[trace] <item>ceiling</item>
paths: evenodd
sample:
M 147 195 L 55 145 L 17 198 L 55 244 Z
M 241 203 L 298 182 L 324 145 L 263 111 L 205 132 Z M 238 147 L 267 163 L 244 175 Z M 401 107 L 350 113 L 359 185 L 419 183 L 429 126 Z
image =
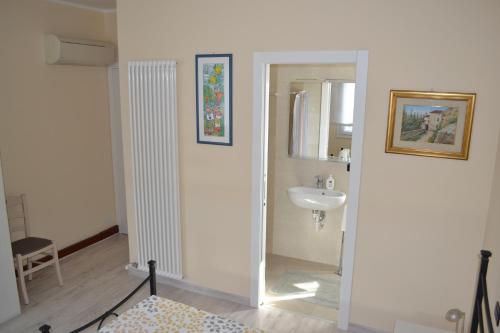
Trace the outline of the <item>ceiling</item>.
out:
M 77 7 L 95 10 L 103 12 L 108 12 L 116 10 L 116 0 L 52 0 L 50 1 Z

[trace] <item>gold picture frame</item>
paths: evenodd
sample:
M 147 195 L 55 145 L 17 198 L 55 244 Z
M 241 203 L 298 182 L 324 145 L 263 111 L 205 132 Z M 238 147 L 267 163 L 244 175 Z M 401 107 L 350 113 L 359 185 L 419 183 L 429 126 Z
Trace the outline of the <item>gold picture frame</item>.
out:
M 388 126 L 385 152 L 392 153 L 467 160 L 469 153 L 476 93 L 425 92 L 421 91 L 391 90 L 389 107 Z

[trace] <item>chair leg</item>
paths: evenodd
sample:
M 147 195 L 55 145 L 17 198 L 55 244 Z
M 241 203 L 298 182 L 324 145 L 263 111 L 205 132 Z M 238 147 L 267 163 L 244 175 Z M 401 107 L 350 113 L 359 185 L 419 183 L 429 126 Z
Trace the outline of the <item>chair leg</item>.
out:
M 32 260 L 29 258 L 27 258 L 28 267 L 28 271 L 30 272 L 28 276 L 28 280 L 31 281 L 33 276 L 32 272 L 31 274 L 32 264 Z
M 58 254 L 57 248 L 56 247 L 54 243 L 53 248 L 53 255 L 54 263 L 58 279 L 60 287 L 61 286 L 63 286 L 63 282 L 61 273 L 60 268 Z
M 29 300 L 26 287 L 25 280 L 25 279 L 22 256 L 19 254 L 16 255 L 17 261 L 18 275 L 18 279 L 21 291 L 25 304 L 27 305 L 29 304 Z

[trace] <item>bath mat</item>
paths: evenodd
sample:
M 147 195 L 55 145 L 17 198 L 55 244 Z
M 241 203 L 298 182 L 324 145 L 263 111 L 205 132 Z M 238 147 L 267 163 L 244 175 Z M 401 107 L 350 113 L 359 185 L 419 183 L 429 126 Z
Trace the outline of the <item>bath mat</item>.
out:
M 339 305 L 340 281 L 340 276 L 333 273 L 300 271 L 287 271 L 279 277 L 270 290 L 270 295 L 274 297 L 286 299 L 296 299 L 333 308 L 338 309 Z

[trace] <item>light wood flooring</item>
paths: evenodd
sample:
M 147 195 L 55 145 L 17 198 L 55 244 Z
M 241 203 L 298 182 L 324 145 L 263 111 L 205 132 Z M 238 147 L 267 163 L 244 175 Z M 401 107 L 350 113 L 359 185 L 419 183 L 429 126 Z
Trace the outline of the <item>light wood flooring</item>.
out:
M 52 326 L 52 332 L 67 332 L 95 318 L 120 300 L 142 280 L 128 274 L 124 268 L 128 261 L 128 241 L 125 235 L 115 235 L 97 244 L 68 257 L 62 259 L 61 264 L 64 286 L 59 288 L 54 270 L 49 268 L 36 272 L 32 281 L 26 282 L 31 303 L 27 306 L 23 306 L 21 315 L 0 325 L 0 332 L 38 332 L 38 327 L 45 323 Z M 301 332 L 334 333 L 338 332 L 333 322 L 267 306 L 258 309 L 168 286 L 158 284 L 158 295 L 193 306 L 200 309 L 220 315 L 269 332 Z M 143 289 L 117 312 L 122 312 L 147 296 L 149 291 L 147 287 Z M 86 332 L 97 332 L 94 326 Z
M 282 274 L 289 270 L 333 273 L 337 271 L 337 267 L 329 265 L 302 260 L 268 253 L 266 256 L 266 305 L 270 307 L 274 307 L 291 311 L 315 317 L 332 321 L 337 321 L 338 310 L 333 308 L 312 303 L 299 299 L 293 299 L 277 301 L 269 301 L 275 296 L 271 291 L 272 287 L 280 278 Z

